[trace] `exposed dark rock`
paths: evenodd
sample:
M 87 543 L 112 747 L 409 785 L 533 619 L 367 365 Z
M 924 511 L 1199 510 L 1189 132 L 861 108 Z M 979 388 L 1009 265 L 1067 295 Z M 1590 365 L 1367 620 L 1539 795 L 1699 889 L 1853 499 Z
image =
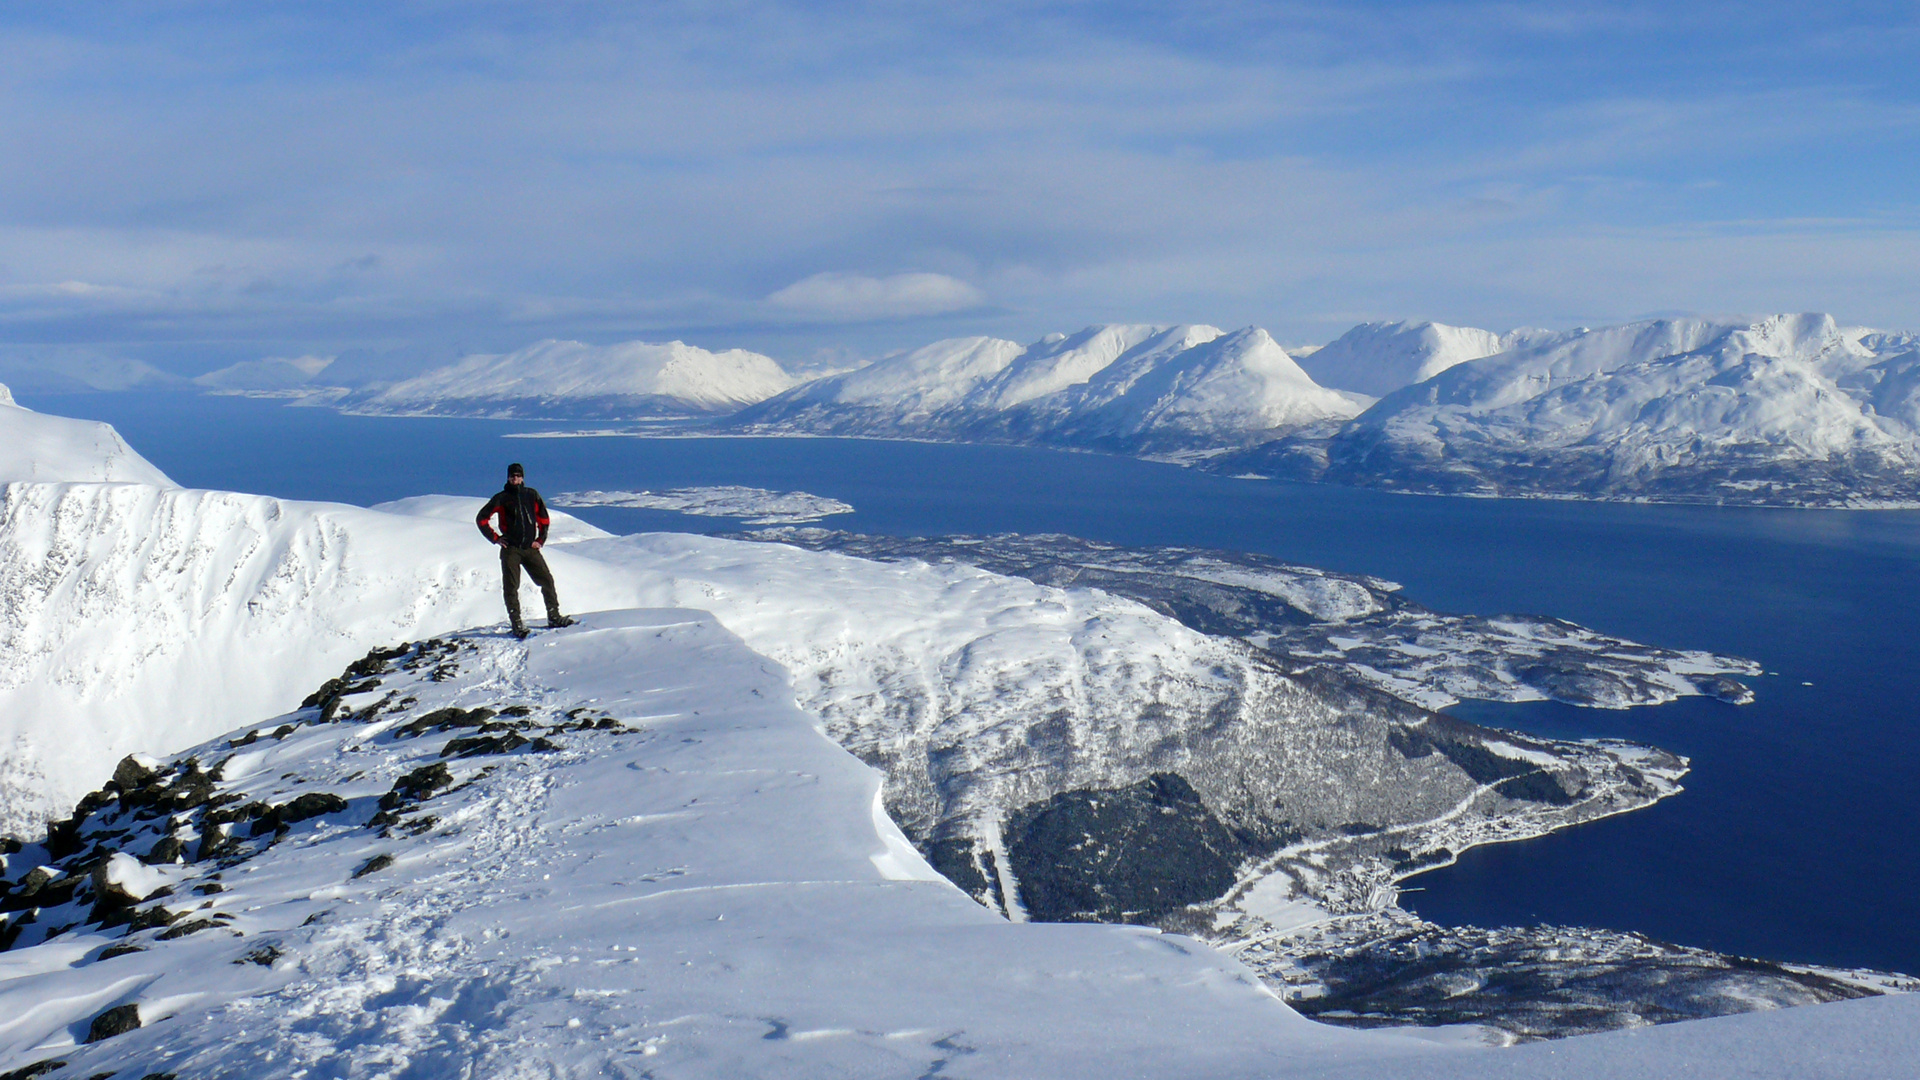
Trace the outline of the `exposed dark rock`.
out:
M 301 704 L 301 708 L 313 708 L 319 706 L 328 701 L 338 697 L 347 684 L 346 680 L 341 678 L 331 678 L 326 681 L 314 692 L 306 697 Z
M 339 796 L 325 792 L 306 792 L 287 802 L 271 808 L 254 822 L 251 829 L 252 835 L 257 836 L 270 831 L 276 831 L 305 820 L 346 810 L 350 804 Z
M 372 857 L 362 866 L 354 872 L 353 877 L 358 878 L 383 870 L 393 865 L 395 860 L 391 854 L 383 853 Z
M 133 908 L 146 898 L 134 896 L 118 884 L 108 880 L 106 864 L 102 864 L 92 871 L 92 889 L 95 901 L 86 921 L 108 927 L 129 923 L 134 917 Z
M 110 946 L 103 950 L 97 959 L 102 960 L 109 959 L 123 955 L 147 951 L 144 947 L 122 942 Z
M 1037 921 L 1138 922 L 1223 895 L 1234 884 L 1236 866 L 1248 854 L 1182 776 L 1157 772 L 1139 783 L 1116 789 L 1067 791 L 1013 813 L 1006 824 L 1007 853 L 1019 883 L 1019 896 L 1029 915 Z
M 435 762 L 416 769 L 397 779 L 389 792 L 382 796 L 379 804 L 382 810 L 394 810 L 405 803 L 422 801 L 432 797 L 434 793 L 452 784 L 454 778 L 444 762 Z
M 185 853 L 186 845 L 179 837 L 168 835 L 156 842 L 142 858 L 143 862 L 150 865 L 168 864 L 178 861 Z
M 516 732 L 497 735 L 481 735 L 451 739 L 441 751 L 441 756 L 461 758 L 506 753 L 530 745 L 530 741 Z
M 181 916 L 160 905 L 156 905 L 152 908 L 135 913 L 129 923 L 129 933 L 135 933 L 147 929 L 170 926 Z
M 260 945 L 252 949 L 239 960 L 234 961 L 235 964 L 250 963 L 265 967 L 271 967 L 283 954 L 281 950 L 271 945 Z
M 45 845 L 50 857 L 57 860 L 78 852 L 82 846 L 79 831 L 80 822 L 72 819 L 50 822 Z
M 196 919 L 173 926 L 158 937 L 159 940 L 171 940 L 191 935 L 207 929 L 217 928 L 220 924 L 210 919 Z
M 33 1080 L 54 1071 L 65 1067 L 66 1061 L 60 1060 L 48 1059 L 33 1063 L 22 1068 L 0 1074 L 0 1080 Z
M 121 791 L 128 791 L 144 786 L 154 779 L 156 775 L 154 771 L 139 763 L 133 756 L 129 755 L 121 760 L 117 765 L 111 778 Z
M 467 710 L 456 707 L 446 707 L 425 714 L 393 731 L 396 738 L 417 736 L 436 731 L 444 731 L 456 727 L 478 727 L 496 714 L 485 707 Z
M 137 1004 L 129 1003 L 105 1011 L 93 1019 L 84 1042 L 89 1044 L 117 1036 L 142 1027 Z

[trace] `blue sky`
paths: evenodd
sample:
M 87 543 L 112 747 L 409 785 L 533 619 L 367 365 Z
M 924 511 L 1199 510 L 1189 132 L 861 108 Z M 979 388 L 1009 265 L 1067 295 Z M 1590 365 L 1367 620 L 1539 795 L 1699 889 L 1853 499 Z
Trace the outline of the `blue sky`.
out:
M 1361 319 L 1425 318 L 1497 329 L 1618 322 L 1660 313 L 1829 310 L 1846 322 L 1920 330 L 1920 78 L 1920 7 L 1904 4 L 1054 3 L 736 3 L 8 5 L 0 26 L 0 362 L 57 366 L 82 357 L 137 357 L 186 375 L 257 356 L 346 353 L 404 366 L 431 356 L 512 348 L 543 337 L 681 339 L 822 363 L 970 332 L 1023 338 L 1112 320 L 1262 324 L 1286 342 L 1325 341 Z

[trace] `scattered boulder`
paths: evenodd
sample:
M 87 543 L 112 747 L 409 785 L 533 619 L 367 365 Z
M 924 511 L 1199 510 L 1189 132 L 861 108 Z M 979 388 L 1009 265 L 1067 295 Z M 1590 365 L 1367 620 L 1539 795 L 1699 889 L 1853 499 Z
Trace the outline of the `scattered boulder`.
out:
M 190 935 L 220 925 L 211 919 L 196 919 L 173 926 L 165 932 L 159 935 L 159 940 L 172 940 Z
M 271 945 L 260 945 L 251 950 L 240 959 L 233 962 L 237 964 L 250 963 L 265 967 L 271 967 L 283 954 L 281 950 Z
M 129 933 L 135 933 L 147 929 L 169 926 L 181 916 L 158 904 L 153 907 L 136 913 L 129 923 Z
M 128 755 L 119 762 L 114 771 L 112 779 L 121 791 L 129 791 L 145 786 L 157 776 L 155 770 L 143 764 L 134 755 Z
M 142 1027 L 137 1004 L 129 1003 L 108 1010 L 95 1017 L 91 1023 L 84 1042 L 89 1044 L 117 1036 Z
M 141 858 L 143 862 L 150 865 L 170 864 L 180 860 L 185 853 L 186 845 L 179 837 L 168 835 L 155 843 L 146 855 Z
M 478 727 L 496 715 L 494 711 L 484 707 L 468 710 L 455 707 L 447 707 L 430 712 L 396 729 L 394 733 L 396 738 L 417 736 L 436 731 L 445 731 L 455 727 Z
M 356 879 L 385 869 L 393 865 L 396 859 L 390 854 L 382 853 L 370 859 L 351 876 Z
M 120 942 L 110 946 L 103 950 L 97 958 L 99 960 L 111 959 L 119 956 L 147 951 L 144 947 L 124 942 Z
M 298 822 L 328 814 L 341 812 L 348 808 L 348 802 L 339 796 L 324 792 L 307 792 L 288 802 L 271 808 L 252 824 L 252 835 L 257 836 L 270 831 L 277 831 Z
M 421 801 L 431 797 L 435 792 L 452 784 L 453 780 L 451 772 L 444 763 L 436 762 L 411 771 L 396 780 L 391 790 L 382 797 L 379 804 L 382 810 L 395 810 L 404 803 Z
M 33 1063 L 22 1068 L 4 1073 L 0 1073 L 0 1080 L 31 1080 L 65 1067 L 66 1061 L 49 1059 Z
M 441 756 L 461 758 L 509 752 L 530 745 L 530 741 L 517 733 L 509 732 L 504 734 L 484 735 L 451 739 L 441 751 Z

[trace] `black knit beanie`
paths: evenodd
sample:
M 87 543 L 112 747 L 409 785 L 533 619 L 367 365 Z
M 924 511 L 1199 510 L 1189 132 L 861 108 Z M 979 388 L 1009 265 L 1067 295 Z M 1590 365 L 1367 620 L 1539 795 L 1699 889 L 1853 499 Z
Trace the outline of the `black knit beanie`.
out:
M 507 467 L 507 473 L 508 477 L 519 476 L 524 479 L 524 469 L 520 463 L 514 462 Z

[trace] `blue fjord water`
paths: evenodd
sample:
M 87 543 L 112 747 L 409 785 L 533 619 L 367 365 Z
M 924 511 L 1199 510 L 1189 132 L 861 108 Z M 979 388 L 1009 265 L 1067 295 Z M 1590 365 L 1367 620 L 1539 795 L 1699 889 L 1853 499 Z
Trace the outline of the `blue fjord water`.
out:
M 1455 711 L 1476 721 L 1557 737 L 1622 736 L 1691 756 L 1686 792 L 1655 807 L 1532 841 L 1473 850 L 1454 866 L 1411 879 L 1408 905 L 1435 921 L 1484 925 L 1564 924 L 1609 927 L 1744 955 L 1920 973 L 1920 513 L 1761 510 L 1433 498 L 1232 479 L 1124 458 L 1013 448 L 811 439 L 506 439 L 505 435 L 566 425 L 454 420 L 358 418 L 240 398 L 106 394 L 22 397 L 29 408 L 112 421 L 136 448 L 182 484 L 363 504 L 427 492 L 485 494 L 496 488 L 507 460 L 525 461 L 531 483 L 547 492 L 740 484 L 838 497 L 858 508 L 825 524 L 890 535 L 1052 530 L 1128 544 L 1204 544 L 1399 580 L 1415 600 L 1446 611 L 1546 613 L 1651 644 L 1743 654 L 1767 665 L 1753 704 L 1741 708 L 1701 699 L 1627 711 L 1467 703 Z M 596 507 L 579 514 L 612 531 L 733 529 L 738 523 L 655 511 Z

